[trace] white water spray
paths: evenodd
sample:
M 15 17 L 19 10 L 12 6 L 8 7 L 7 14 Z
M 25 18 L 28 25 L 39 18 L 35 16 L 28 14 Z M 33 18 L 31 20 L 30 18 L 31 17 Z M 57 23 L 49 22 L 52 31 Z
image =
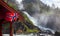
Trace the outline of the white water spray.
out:
M 39 27 L 42 31 L 51 31 L 52 33 L 55 34 L 55 31 L 49 28 L 42 27 L 42 26 L 38 24 L 37 19 L 36 19 L 31 16 L 28 13 L 24 11 L 23 13 L 26 14 L 28 18 L 31 20 L 35 26 Z M 46 20 L 44 19 L 45 18 L 44 16 L 40 18 L 41 20 Z M 42 19 L 42 18 L 44 18 Z M 46 21 L 47 21 L 47 20 Z
M 55 31 L 54 30 L 47 28 L 43 27 L 40 25 L 38 24 L 40 23 L 41 25 L 41 22 L 46 24 L 47 23 L 47 19 L 46 18 L 48 17 L 42 16 L 41 15 L 40 19 L 38 19 L 38 20 L 31 16 L 25 11 L 22 11 L 23 13 L 27 15 L 28 18 L 32 21 L 34 25 L 38 27 L 43 31 L 47 31 L 48 30 L 52 32 L 54 35 Z M 21 3 L 22 1 L 19 2 L 20 1 L 16 1 L 19 3 L 16 4 L 20 4 L 18 6 L 20 10 L 23 9 L 24 8 L 23 5 L 21 9 L 21 6 L 19 6 L 24 4 Z M 37 21 L 39 20 L 40 22 Z

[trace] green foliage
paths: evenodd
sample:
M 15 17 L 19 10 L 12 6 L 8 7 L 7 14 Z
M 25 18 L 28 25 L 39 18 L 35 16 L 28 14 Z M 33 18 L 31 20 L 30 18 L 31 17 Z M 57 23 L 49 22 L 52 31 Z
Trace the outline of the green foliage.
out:
M 24 24 L 27 29 L 27 31 L 25 32 L 30 33 L 39 32 L 38 28 L 34 27 L 33 29 L 28 28 L 28 26 Z M 23 14 L 24 17 L 27 22 L 28 22 L 33 26 L 34 26 L 32 21 L 30 21 L 30 20 L 27 16 L 26 14 Z
M 26 14 L 23 14 L 23 18 L 24 17 L 26 21 L 30 22 L 32 24 L 34 23 L 28 18 Z
M 16 10 L 17 10 L 17 8 L 14 4 L 10 3 L 8 3 L 9 6 Z
M 4 0 L 4 2 L 5 2 L 11 7 L 16 10 L 17 10 L 16 2 L 15 4 L 13 0 Z M 13 3 L 12 4 L 12 2 L 13 2 Z
M 5 2 L 7 2 L 7 0 L 2 0 Z

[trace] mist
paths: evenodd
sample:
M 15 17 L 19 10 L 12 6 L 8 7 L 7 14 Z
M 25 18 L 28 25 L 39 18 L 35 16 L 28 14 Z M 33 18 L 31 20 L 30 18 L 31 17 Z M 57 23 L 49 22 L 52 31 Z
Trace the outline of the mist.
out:
M 60 22 L 59 21 L 60 21 L 60 16 L 58 15 L 59 12 L 57 11 L 57 9 L 51 7 L 49 8 L 49 11 L 45 11 L 45 9 L 42 9 L 43 11 L 41 11 L 40 4 L 41 6 L 46 6 L 43 3 L 41 3 L 41 1 L 38 0 L 37 1 L 35 0 L 35 1 L 31 1 L 30 3 L 27 3 L 28 1 L 27 2 L 23 2 L 24 0 L 21 1 L 21 2 L 15 1 L 18 2 L 17 4 L 18 4 L 18 8 L 19 8 L 19 10 L 25 10 L 25 11 L 22 11 L 23 13 L 26 14 L 30 20 L 34 23 L 35 26 L 39 27 L 40 29 L 44 31 L 49 30 L 54 33 L 54 31 L 60 31 Z M 27 8 L 28 7 L 28 4 L 33 5 L 30 8 Z M 22 5 L 21 7 L 20 5 Z M 30 9 L 28 10 L 28 9 Z M 41 13 L 41 12 L 43 12 Z M 26 1 L 26 0 L 25 0 Z M 31 4 L 30 4 L 31 3 Z M 27 8 L 27 9 L 26 9 Z M 58 12 L 58 13 L 57 13 Z

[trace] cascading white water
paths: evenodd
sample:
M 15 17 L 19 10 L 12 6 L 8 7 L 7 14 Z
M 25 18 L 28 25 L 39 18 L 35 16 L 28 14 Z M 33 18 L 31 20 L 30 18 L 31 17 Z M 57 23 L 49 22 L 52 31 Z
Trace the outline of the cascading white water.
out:
M 39 27 L 42 31 L 46 31 L 48 30 L 51 31 L 54 34 L 55 31 L 49 28 L 45 28 L 46 23 L 47 25 L 48 17 L 46 17 L 45 15 L 41 15 L 41 16 L 39 16 L 39 20 L 38 17 L 37 18 L 35 18 L 31 16 L 26 11 L 22 11 L 23 13 L 26 14 L 28 18 L 31 20 L 35 26 Z M 21 11 L 21 9 L 24 9 L 23 4 L 21 3 L 22 2 L 22 0 L 20 1 L 20 0 L 18 0 L 18 1 L 16 0 L 16 2 L 18 2 L 17 4 L 19 4 L 18 6 Z M 21 4 L 22 6 L 20 6 Z M 41 24 L 43 24 L 41 25 Z M 22 8 L 21 7 L 22 7 Z M 43 26 L 42 25 L 43 25 Z
M 22 12 L 27 15 L 28 18 L 32 21 L 35 26 L 39 26 L 37 24 L 37 20 L 31 16 L 25 11 Z
M 49 28 L 46 28 L 38 24 L 40 23 L 36 21 L 38 21 L 38 20 L 31 16 L 26 12 L 24 11 L 23 13 L 27 15 L 28 18 L 32 21 L 34 25 L 38 27 L 43 31 L 48 31 L 48 30 L 52 32 L 54 35 L 55 33 L 55 31 Z M 43 19 L 46 17 L 44 16 L 42 16 L 41 18 L 40 16 L 41 22 L 46 24 L 47 23 L 47 19 Z M 45 20 L 45 21 L 44 22 L 44 20 Z M 43 23 L 43 25 L 44 25 L 44 24 Z

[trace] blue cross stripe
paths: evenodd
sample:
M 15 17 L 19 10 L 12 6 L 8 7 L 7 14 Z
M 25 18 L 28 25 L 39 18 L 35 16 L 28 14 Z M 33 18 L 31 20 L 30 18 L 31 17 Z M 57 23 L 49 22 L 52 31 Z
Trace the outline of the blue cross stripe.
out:
M 12 18 L 13 21 L 15 17 L 16 19 L 17 17 L 15 12 L 14 15 L 15 16 L 9 16 L 8 14 L 8 17 Z
M 13 21 L 15 17 L 16 19 L 16 14 L 15 12 L 13 17 L 12 15 L 12 19 Z

